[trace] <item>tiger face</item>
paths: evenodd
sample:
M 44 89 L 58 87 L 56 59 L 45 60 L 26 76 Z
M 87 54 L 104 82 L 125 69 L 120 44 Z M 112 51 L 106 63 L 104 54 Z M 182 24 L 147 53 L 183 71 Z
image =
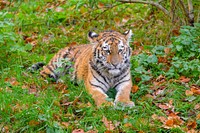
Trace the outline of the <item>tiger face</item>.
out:
M 98 68 L 106 71 L 110 74 L 114 76 L 120 75 L 122 71 L 123 73 L 123 70 L 129 67 L 130 63 L 131 49 L 129 45 L 129 41 L 130 41 L 132 35 L 132 31 L 130 30 L 128 31 L 127 31 L 123 34 L 120 33 L 115 31 L 106 31 L 99 34 L 93 33 L 95 32 L 89 32 L 89 36 L 88 36 L 91 43 L 95 44 L 93 50 L 93 59 L 95 63 Z

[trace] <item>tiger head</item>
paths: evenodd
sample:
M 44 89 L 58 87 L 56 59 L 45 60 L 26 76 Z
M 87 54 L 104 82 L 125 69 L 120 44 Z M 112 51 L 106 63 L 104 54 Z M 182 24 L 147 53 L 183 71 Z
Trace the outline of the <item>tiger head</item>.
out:
M 93 53 L 93 60 L 95 63 L 95 64 L 99 70 L 101 69 L 105 70 L 110 74 L 114 76 L 116 76 L 120 74 L 123 70 L 128 68 L 130 65 L 131 48 L 130 49 L 129 42 L 130 40 L 132 35 L 132 31 L 130 30 L 128 31 L 127 31 L 123 34 L 120 33 L 115 31 L 108 31 L 102 32 L 98 34 L 94 32 L 89 32 L 88 37 L 91 43 L 94 44 Z

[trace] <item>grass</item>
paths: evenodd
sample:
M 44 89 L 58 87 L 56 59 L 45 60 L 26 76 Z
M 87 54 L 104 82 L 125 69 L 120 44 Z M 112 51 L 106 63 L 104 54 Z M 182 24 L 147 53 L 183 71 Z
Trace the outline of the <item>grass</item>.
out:
M 186 90 L 189 90 L 192 84 L 199 85 L 199 81 L 198 76 L 186 75 L 191 78 L 189 83 L 180 82 L 179 77 L 185 74 L 174 70 L 168 78 L 165 70 L 162 70 L 164 66 L 169 67 L 164 63 L 158 63 L 159 56 L 164 56 L 164 48 L 169 46 L 163 46 L 160 51 L 160 46 L 170 41 L 165 39 L 168 33 L 167 31 L 171 25 L 167 19 L 162 17 L 160 13 L 155 14 L 155 20 L 163 21 L 164 25 L 154 23 L 153 19 L 149 20 L 147 18 L 150 14 L 150 7 L 142 5 L 123 5 L 115 6 L 115 2 L 104 0 L 100 2 L 105 6 L 102 8 L 98 2 L 86 1 L 78 1 L 71 0 L 67 2 L 57 1 L 45 0 L 43 1 L 11 1 L 0 11 L 0 44 L 1 48 L 0 63 L 0 132 L 71 132 L 77 129 L 82 129 L 86 132 L 92 130 L 100 132 L 109 132 L 113 126 L 114 128 L 113 132 L 176 132 L 178 133 L 193 129 L 197 131 L 200 129 L 200 121 L 198 116 L 200 112 L 199 108 L 194 107 L 200 103 L 200 97 L 197 95 L 186 95 Z M 126 28 L 134 28 L 134 35 L 133 49 L 136 50 L 142 47 L 143 51 L 132 57 L 132 66 L 131 70 L 134 84 L 140 87 L 136 93 L 131 93 L 131 99 L 135 102 L 136 106 L 132 108 L 116 107 L 105 107 L 97 108 L 93 100 L 84 87 L 83 83 L 76 85 L 72 83 L 67 79 L 64 84 L 56 84 L 50 81 L 48 83 L 40 77 L 39 72 L 33 73 L 28 72 L 26 69 L 34 63 L 43 61 L 47 63 L 58 50 L 68 45 L 81 44 L 88 43 L 87 38 L 87 32 L 91 30 L 101 31 L 107 29 L 115 29 L 119 31 L 125 31 Z M 176 113 L 184 123 L 173 128 L 173 124 L 169 129 L 161 120 L 161 117 L 169 118 L 170 111 Z M 168 104 L 171 99 L 174 110 L 160 108 L 158 104 Z M 156 81 L 156 78 L 161 74 L 166 76 L 163 83 Z M 152 97 L 157 90 L 162 90 L 162 85 L 165 88 L 163 93 L 159 93 L 154 97 Z M 196 123 L 196 126 L 188 126 L 189 121 Z M 121 18 L 125 18 L 129 18 L 126 23 L 122 23 Z M 155 119 L 152 117 L 155 113 L 159 118 Z M 155 88 L 154 84 L 155 82 L 160 83 Z M 105 7 L 107 6 L 114 6 L 110 9 Z M 142 21 L 146 18 L 146 24 Z M 199 69 L 194 68 L 196 73 Z M 176 57 L 181 57 L 177 53 Z M 114 94 L 111 90 L 110 95 Z M 104 116 L 107 120 L 103 120 Z

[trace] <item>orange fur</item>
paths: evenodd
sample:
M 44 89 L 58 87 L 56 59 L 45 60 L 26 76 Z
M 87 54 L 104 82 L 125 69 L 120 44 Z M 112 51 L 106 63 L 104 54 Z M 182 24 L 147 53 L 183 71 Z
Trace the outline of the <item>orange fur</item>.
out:
M 90 94 L 91 94 L 98 107 L 104 103 L 113 104 L 106 101 L 107 96 L 106 93 L 111 87 L 115 87 L 117 93 L 114 104 L 121 102 L 129 106 L 134 106 L 134 103 L 130 99 L 130 93 L 132 85 L 131 77 L 130 72 L 130 57 L 131 49 L 129 46 L 129 42 L 131 35 L 131 31 L 127 32 L 124 34 L 114 31 L 106 31 L 99 34 L 93 33 L 95 32 L 90 32 L 88 38 L 92 44 L 83 45 L 79 45 L 65 48 L 60 50 L 43 69 L 40 73 L 43 77 L 48 77 L 46 76 L 52 75 L 57 81 L 62 73 L 56 73 L 56 68 L 63 67 L 67 69 L 71 67 L 75 69 L 72 75 L 73 78 L 84 81 L 85 86 Z M 60 65 L 57 64 L 64 59 L 67 59 L 75 63 L 72 66 Z

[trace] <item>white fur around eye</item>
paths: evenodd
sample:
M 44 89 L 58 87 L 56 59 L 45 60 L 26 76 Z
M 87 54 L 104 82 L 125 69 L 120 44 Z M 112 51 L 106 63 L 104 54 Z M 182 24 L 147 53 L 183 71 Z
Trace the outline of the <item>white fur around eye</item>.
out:
M 109 50 L 110 49 L 108 44 L 104 42 L 102 45 L 102 49 L 105 50 Z
M 119 50 L 123 50 L 124 49 L 124 45 L 122 41 L 120 41 L 119 45 L 118 43 L 118 48 Z

